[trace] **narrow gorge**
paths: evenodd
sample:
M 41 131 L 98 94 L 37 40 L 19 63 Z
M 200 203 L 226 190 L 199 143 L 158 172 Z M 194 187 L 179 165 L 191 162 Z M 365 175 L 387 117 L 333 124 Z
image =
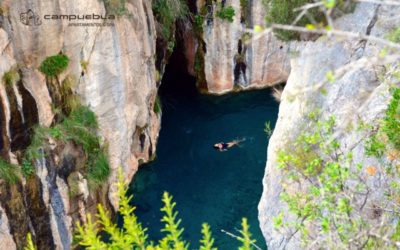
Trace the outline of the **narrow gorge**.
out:
M 184 222 L 185 231 L 181 236 L 192 242 L 190 248 L 199 249 L 201 222 L 209 222 L 219 249 L 233 249 L 241 242 L 250 249 L 307 249 L 395 249 L 400 245 L 397 188 L 399 160 L 399 97 L 400 3 L 396 1 L 299 1 L 251 0 L 33 0 L 0 0 L 0 249 L 23 249 L 30 240 L 37 249 L 79 249 L 85 246 L 76 241 L 77 223 L 90 226 L 88 214 L 95 214 L 100 203 L 120 225 L 120 177 L 130 184 L 139 221 L 149 228 L 150 240 L 162 243 L 159 209 L 164 190 L 172 193 Z M 225 152 L 214 150 L 213 143 L 242 141 Z M 247 217 L 255 244 L 240 230 L 242 217 Z M 175 238 L 167 241 L 168 249 L 188 249 Z M 341 228 L 337 224 L 345 214 L 351 226 Z M 335 210 L 344 212 L 331 219 L 326 215 Z M 127 249 L 119 245 L 111 249 Z M 129 249 L 146 249 L 137 246 Z

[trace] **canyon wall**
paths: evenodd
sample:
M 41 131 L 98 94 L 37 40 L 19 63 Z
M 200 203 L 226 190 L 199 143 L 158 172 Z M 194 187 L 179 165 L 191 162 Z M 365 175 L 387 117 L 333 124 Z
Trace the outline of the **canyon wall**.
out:
M 230 0 L 224 1 L 224 8 L 232 7 L 235 12 L 232 22 L 217 16 L 217 12 L 221 10 L 221 5 L 213 1 L 198 1 L 197 2 L 197 12 L 205 18 L 202 27 L 203 31 L 198 42 L 203 44 L 199 49 L 204 51 L 200 55 L 204 56 L 204 79 L 207 90 L 210 93 L 218 94 L 245 89 L 260 88 L 271 86 L 286 81 L 290 70 L 289 60 L 291 51 L 295 49 L 297 43 L 285 43 L 278 40 L 271 34 L 258 37 L 253 35 L 253 27 L 257 25 L 261 27 L 265 27 L 265 20 L 266 10 L 262 1 L 250 1 Z
M 308 187 L 303 183 L 292 182 L 289 186 L 285 186 L 287 179 L 286 173 L 278 167 L 278 152 L 295 143 L 296 137 L 303 133 L 312 132 L 316 129 L 308 118 L 310 113 L 319 108 L 321 115 L 320 120 L 327 119 L 333 114 L 336 118 L 336 125 L 333 133 L 341 146 L 340 150 L 346 153 L 353 152 L 354 162 L 358 162 L 364 166 L 380 166 L 376 159 L 365 156 L 364 148 L 366 135 L 358 130 L 359 124 L 375 125 L 385 114 L 390 97 L 390 84 L 382 79 L 385 66 L 377 54 L 384 48 L 378 43 L 364 41 L 366 40 L 322 37 L 315 42 L 307 42 L 304 48 L 299 52 L 299 56 L 291 60 L 291 72 L 283 93 L 279 111 L 279 117 L 268 147 L 268 159 L 263 182 L 264 190 L 259 205 L 259 218 L 261 227 L 269 249 L 302 249 L 299 233 L 283 232 L 275 228 L 273 218 L 278 216 L 280 212 L 284 212 L 283 223 L 296 221 L 288 211 L 287 203 L 281 201 L 280 196 L 283 191 L 300 194 Z M 363 3 L 359 3 L 352 14 L 345 15 L 335 21 L 335 27 L 339 29 L 364 34 L 382 37 L 396 27 L 396 22 L 389 21 L 399 12 L 399 8 Z M 371 191 L 374 198 L 370 202 L 379 201 L 385 193 L 377 184 Z M 332 84 L 326 78 L 328 72 L 339 72 Z M 378 182 L 379 176 L 371 177 L 367 175 L 360 178 L 368 178 L 373 183 Z M 324 249 L 328 246 L 320 246 L 317 241 L 314 249 Z M 369 223 L 376 223 L 373 217 Z
M 35 1 L 5 0 L 0 2 L 0 77 L 11 71 L 15 71 L 19 78 L 14 85 L 0 84 L 0 156 L 9 162 L 21 165 L 21 152 L 28 146 L 32 128 L 39 124 L 44 127 L 52 126 L 57 119 L 55 100 L 52 94 L 51 83 L 38 69 L 42 61 L 50 56 L 62 53 L 70 57 L 70 64 L 67 70 L 58 76 L 57 81 L 61 83 L 68 79 L 73 79 L 73 92 L 98 116 L 99 134 L 107 148 L 111 169 L 109 181 L 96 191 L 91 191 L 81 171 L 85 156 L 83 150 L 72 142 L 60 145 L 53 141 L 48 141 L 46 147 L 42 149 L 44 156 L 36 161 L 34 176 L 14 185 L 1 181 L 0 186 L 0 248 L 19 249 L 24 245 L 26 235 L 29 231 L 40 249 L 71 249 L 73 223 L 84 220 L 84 213 L 94 212 L 96 203 L 104 203 L 108 208 L 117 207 L 114 195 L 117 169 L 122 167 L 126 179 L 131 180 L 139 165 L 154 158 L 161 117 L 155 111 L 157 90 L 168 56 L 166 42 L 157 45 L 158 25 L 152 11 L 151 1 L 143 0 L 127 1 L 122 16 L 110 21 L 114 26 L 70 26 L 68 20 L 41 20 L 41 24 L 24 25 L 19 18 L 30 9 L 36 16 L 68 14 L 96 14 L 105 16 L 109 13 L 103 1 L 94 0 L 78 1 L 61 1 L 39 0 Z M 273 216 L 286 207 L 279 202 L 281 172 L 276 168 L 276 150 L 291 140 L 287 135 L 296 135 L 312 103 L 320 105 L 323 112 L 334 113 L 343 124 L 357 112 L 364 121 L 369 122 L 382 114 L 386 104 L 387 89 L 376 80 L 376 62 L 370 62 L 363 68 L 357 68 L 339 79 L 337 84 L 326 89 L 327 96 L 321 96 L 319 91 L 305 91 L 324 78 L 327 71 L 364 60 L 375 51 L 380 49 L 377 45 L 360 41 L 345 41 L 322 38 L 316 42 L 296 43 L 286 43 L 279 41 L 270 34 L 260 37 L 253 36 L 251 30 L 255 25 L 264 26 L 265 10 L 262 1 L 225 0 L 223 4 L 236 10 L 232 22 L 216 16 L 222 6 L 214 1 L 196 0 L 195 13 L 202 16 L 201 29 L 196 31 L 192 19 L 180 28 L 183 36 L 189 72 L 197 76 L 200 88 L 211 94 L 220 94 L 233 91 L 271 86 L 289 80 L 284 92 L 277 125 L 270 142 L 263 194 L 259 207 L 261 227 L 271 249 L 281 249 L 286 240 L 285 236 L 274 231 L 271 221 Z M 361 3 L 353 14 L 342 17 L 336 21 L 338 27 L 381 36 L 391 28 L 384 25 L 384 18 L 396 11 Z M 295 249 L 297 242 L 293 241 L 288 244 Z M 374 111 L 362 112 L 370 108 Z M 33 17 L 32 22 L 38 21 Z
M 37 124 L 48 128 L 54 121 L 54 105 L 48 80 L 38 69 L 41 62 L 46 58 L 61 52 L 69 57 L 70 64 L 67 70 L 57 77 L 61 83 L 68 77 L 74 79 L 74 91 L 81 99 L 97 116 L 100 128 L 98 133 L 107 146 L 111 169 L 110 185 L 104 185 L 100 191 L 89 192 L 87 182 L 76 170 L 80 160 L 86 157 L 79 148 L 73 149 L 74 145 L 53 145 L 42 160 L 36 162 L 34 177 L 19 184 L 10 186 L 2 182 L 2 192 L 0 196 L 1 224 L 4 234 L 0 234 L 0 248 L 14 249 L 23 247 L 27 233 L 30 231 L 39 249 L 71 249 L 71 225 L 78 220 L 83 220 L 84 212 L 93 211 L 96 203 L 116 205 L 116 200 L 113 194 L 117 168 L 122 167 L 126 180 L 130 180 L 137 169 L 139 161 L 144 163 L 154 157 L 157 139 L 160 126 L 160 114 L 156 114 L 153 108 L 157 92 L 155 62 L 155 47 L 156 33 L 152 10 L 151 1 L 132 1 L 125 5 L 126 11 L 135 15 L 128 15 L 109 21 L 114 25 L 101 27 L 69 26 L 69 20 L 44 20 L 43 15 L 78 14 L 94 14 L 106 16 L 106 9 L 103 2 L 95 0 L 83 1 L 1 1 L 0 32 L 0 77 L 14 68 L 19 76 L 18 82 L 12 88 L 0 83 L 1 113 L 1 156 L 13 163 L 18 164 L 19 151 L 26 147 L 33 127 Z M 41 18 L 40 23 L 23 24 L 19 16 L 31 9 L 34 14 Z M 73 199 L 69 194 L 72 188 L 69 182 L 71 176 L 77 179 L 79 198 Z

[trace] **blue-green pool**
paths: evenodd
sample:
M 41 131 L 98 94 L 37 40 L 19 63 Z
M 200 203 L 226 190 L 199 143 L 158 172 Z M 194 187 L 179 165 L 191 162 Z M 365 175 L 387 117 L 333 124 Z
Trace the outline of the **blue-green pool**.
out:
M 253 236 L 262 249 L 266 248 L 259 226 L 257 218 L 257 207 L 262 191 L 262 180 L 265 166 L 268 138 L 264 131 L 264 122 L 269 121 L 274 125 L 277 117 L 278 107 L 269 90 L 260 90 L 217 97 L 200 95 L 190 88 L 180 89 L 179 85 L 161 89 L 161 98 L 163 106 L 162 127 L 157 148 L 157 158 L 153 163 L 142 166 L 132 182 L 130 190 L 134 193 L 134 204 L 137 208 L 136 212 L 143 225 L 148 228 L 151 240 L 159 240 L 162 236 L 159 230 L 162 226 L 160 219 L 162 214 L 160 213 L 162 192 L 167 191 L 174 196 L 184 229 L 184 238 L 191 241 L 191 249 L 196 249 L 201 236 L 200 231 L 202 222 L 209 222 L 219 249 L 231 250 L 237 249 L 238 242 L 220 231 L 223 229 L 236 234 L 243 216 L 248 218 Z M 216 142 L 233 140 L 237 138 L 246 138 L 245 142 L 239 147 L 234 148 L 226 152 L 218 152 L 211 146 Z

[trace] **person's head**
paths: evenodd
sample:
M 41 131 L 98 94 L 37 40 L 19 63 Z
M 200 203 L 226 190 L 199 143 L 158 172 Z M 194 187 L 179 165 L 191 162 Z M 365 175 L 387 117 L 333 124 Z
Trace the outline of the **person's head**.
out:
M 213 147 L 216 149 L 222 149 L 223 145 L 222 147 L 222 143 L 216 143 L 216 145 L 215 143 Z

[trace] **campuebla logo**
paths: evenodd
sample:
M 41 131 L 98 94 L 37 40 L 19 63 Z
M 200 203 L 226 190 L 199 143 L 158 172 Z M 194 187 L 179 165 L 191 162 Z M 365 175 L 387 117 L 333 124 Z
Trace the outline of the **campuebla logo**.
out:
M 20 20 L 24 25 L 31 26 L 38 26 L 42 24 L 42 22 L 40 18 L 40 16 L 35 13 L 30 9 L 27 12 L 23 13 L 20 14 Z

